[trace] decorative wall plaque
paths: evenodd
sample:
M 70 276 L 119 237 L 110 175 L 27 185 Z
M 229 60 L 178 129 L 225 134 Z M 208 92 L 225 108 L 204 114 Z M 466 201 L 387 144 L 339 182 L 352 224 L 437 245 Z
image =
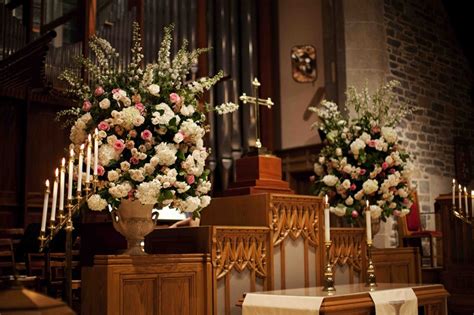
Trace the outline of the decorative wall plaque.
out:
M 301 83 L 308 83 L 316 81 L 317 77 L 316 49 L 313 45 L 297 45 L 291 48 L 292 72 L 292 76 L 295 81 Z

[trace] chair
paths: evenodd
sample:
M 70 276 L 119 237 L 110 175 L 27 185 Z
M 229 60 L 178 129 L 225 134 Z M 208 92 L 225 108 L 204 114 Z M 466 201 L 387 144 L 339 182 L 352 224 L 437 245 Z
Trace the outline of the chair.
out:
M 423 257 L 429 257 L 431 267 L 436 267 L 436 258 L 434 244 L 433 239 L 441 239 L 442 235 L 440 231 L 423 230 L 422 228 L 420 216 L 420 210 L 417 193 L 415 192 L 413 196 L 413 203 L 410 209 L 410 213 L 406 216 L 401 218 L 401 225 L 399 223 L 400 235 L 402 242 L 405 247 L 410 246 L 416 246 L 420 248 L 420 252 Z M 421 241 L 424 237 L 429 239 L 430 255 L 423 255 L 423 250 Z

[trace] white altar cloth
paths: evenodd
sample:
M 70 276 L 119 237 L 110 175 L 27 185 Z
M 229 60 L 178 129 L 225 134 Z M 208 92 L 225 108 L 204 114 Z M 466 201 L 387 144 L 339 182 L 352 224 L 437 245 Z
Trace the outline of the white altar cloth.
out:
M 375 305 L 376 315 L 418 315 L 418 304 L 417 297 L 412 288 L 400 288 L 398 289 L 369 292 L 370 295 Z

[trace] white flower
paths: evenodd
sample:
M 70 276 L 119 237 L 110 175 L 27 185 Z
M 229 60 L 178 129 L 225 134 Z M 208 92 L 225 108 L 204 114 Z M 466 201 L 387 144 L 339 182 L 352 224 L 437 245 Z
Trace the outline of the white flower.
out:
M 365 132 L 363 132 L 361 136 L 358 138 L 361 140 L 365 143 L 366 143 L 371 140 L 371 138 L 370 134 L 369 134 Z
M 341 155 L 342 157 L 342 149 L 340 148 L 336 148 L 336 152 L 335 150 L 336 155 L 340 157 Z
M 406 208 L 403 208 L 401 211 L 400 216 L 403 217 L 410 213 L 410 210 Z
M 177 132 L 173 138 L 173 141 L 178 144 L 182 142 L 184 139 L 184 137 L 182 133 L 178 132 L 178 134 Z
M 118 172 L 114 170 L 110 170 L 109 172 L 108 170 L 107 177 L 110 182 L 114 182 L 118 180 L 119 178 L 119 174 Z
M 140 182 L 142 182 L 144 179 L 144 175 L 142 170 L 138 169 L 131 169 L 130 171 L 129 169 L 130 178 L 135 181 Z
M 381 133 L 383 137 L 389 144 L 393 144 L 397 142 L 398 137 L 396 132 L 393 128 L 389 127 L 382 127 L 381 129 Z
M 321 164 L 317 163 L 314 163 L 314 171 L 316 175 L 320 176 L 324 173 L 324 169 Z
M 211 198 L 210 196 L 201 196 L 200 199 L 201 200 L 200 207 L 203 208 L 207 207 L 210 204 Z
M 128 107 L 124 109 L 123 109 L 118 116 L 118 120 L 117 118 L 115 123 L 120 125 L 127 130 L 130 130 L 143 124 L 145 119 L 143 117 L 138 109 L 134 107 Z
M 354 201 L 354 199 L 350 196 L 345 200 L 345 204 L 349 206 L 353 205 Z
M 183 105 L 180 110 L 180 113 L 184 116 L 191 116 L 195 111 L 195 110 L 194 106 L 190 105 L 187 106 Z
M 235 104 L 231 102 L 227 102 L 215 107 L 216 112 L 221 115 L 224 114 L 231 113 L 237 110 L 239 106 L 238 104 Z
M 193 212 L 197 210 L 200 206 L 201 205 L 201 201 L 199 197 L 194 197 L 188 196 L 185 201 L 181 203 L 182 207 L 180 209 L 181 211 L 186 212 Z
M 324 164 L 325 160 L 325 157 L 323 156 L 319 156 L 318 161 L 320 164 Z
M 144 182 L 138 185 L 137 188 L 135 195 L 141 203 L 147 205 L 145 204 L 153 205 L 157 203 L 161 189 L 161 183 L 157 180 L 156 179 L 149 182 Z
M 122 198 L 127 197 L 129 192 L 132 188 L 132 187 L 129 182 L 124 182 L 124 183 L 114 186 L 110 187 L 109 189 L 109 193 L 115 198 Z
M 99 102 L 99 107 L 102 109 L 107 109 L 109 108 L 111 103 L 109 99 L 105 98 Z
M 406 190 L 402 188 L 398 189 L 398 195 L 403 198 L 407 198 L 408 197 L 408 193 L 407 190 Z
M 152 84 L 148 86 L 148 89 L 147 87 L 149 93 L 155 96 L 159 96 L 160 88 L 159 86 L 155 84 Z
M 99 154 L 98 158 L 99 160 L 99 164 L 105 167 L 109 165 L 112 160 L 117 160 L 119 157 L 119 155 L 112 145 L 106 144 L 104 144 L 99 147 Z
M 338 182 L 338 178 L 336 176 L 332 175 L 327 175 L 323 177 L 322 181 L 323 181 L 325 185 L 330 186 L 334 186 Z
M 346 213 L 346 207 L 344 205 L 340 204 L 339 204 L 335 207 L 330 207 L 330 212 L 334 213 L 336 215 L 341 217 L 345 215 Z
M 370 207 L 370 211 L 371 217 L 372 219 L 376 219 L 380 217 L 382 212 L 382 209 L 377 205 L 371 205 Z
M 357 192 L 354 196 L 355 199 L 359 201 L 363 198 L 364 194 L 364 192 L 365 191 L 361 190 Z
M 369 195 L 377 191 L 378 189 L 378 184 L 377 180 L 367 179 L 363 184 L 363 190 L 365 194 Z
M 96 211 L 100 211 L 104 209 L 107 205 L 107 201 L 104 199 L 100 197 L 101 196 L 97 194 L 93 194 L 87 201 L 87 203 L 90 210 Z
M 389 166 L 391 166 L 394 162 L 393 158 L 389 155 L 389 157 L 388 155 L 385 159 L 385 163 L 386 161 Z
M 126 161 L 124 161 L 120 163 L 120 167 L 122 171 L 128 171 L 130 168 L 130 163 Z
M 210 191 L 211 187 L 211 182 L 209 181 L 204 181 L 201 179 L 200 178 L 198 185 L 196 189 L 197 191 L 198 192 L 202 194 L 206 194 Z
M 175 163 L 175 162 L 177 158 L 176 153 L 177 155 L 177 150 L 175 146 L 171 144 L 163 142 L 156 146 L 155 145 L 156 156 L 158 160 L 158 164 L 160 165 L 169 166 Z
M 360 150 L 364 149 L 366 146 L 365 142 L 364 141 L 360 139 L 357 139 L 351 143 L 350 148 L 351 152 L 355 155 L 359 155 Z
M 176 116 L 175 115 L 172 109 L 165 103 L 161 103 L 155 106 L 155 112 L 153 112 L 152 124 L 157 125 L 168 125 L 170 120 L 174 118 Z
M 350 180 L 346 179 L 342 182 L 342 185 L 346 190 L 350 188 L 351 184 Z
M 186 120 L 182 122 L 182 123 L 179 131 L 183 134 L 186 140 L 185 141 L 189 143 L 195 143 L 204 136 L 205 132 L 205 130 L 194 122 L 193 120 L 189 119 Z

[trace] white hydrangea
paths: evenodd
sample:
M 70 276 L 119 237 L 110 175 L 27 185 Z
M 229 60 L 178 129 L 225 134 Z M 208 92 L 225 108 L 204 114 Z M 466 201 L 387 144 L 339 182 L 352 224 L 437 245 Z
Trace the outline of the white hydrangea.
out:
M 91 210 L 96 211 L 100 211 L 104 209 L 107 205 L 108 204 L 106 200 L 102 198 L 101 197 L 101 196 L 97 194 L 93 194 L 87 201 L 88 207 Z
M 111 161 L 119 159 L 119 155 L 112 145 L 108 144 L 104 144 L 99 147 L 99 154 L 98 158 L 99 160 L 99 164 L 105 167 L 109 165 Z
M 338 178 L 336 176 L 332 175 L 325 175 L 322 180 L 324 183 L 326 185 L 331 187 L 336 185 L 338 181 Z
M 153 112 L 152 124 L 157 125 L 168 125 L 170 120 L 175 117 L 175 115 L 172 109 L 165 103 L 161 103 L 155 106 L 155 112 Z
M 199 197 L 195 197 L 189 196 L 183 201 L 179 204 L 181 205 L 179 209 L 183 212 L 185 212 L 190 213 L 195 211 L 199 208 L 201 204 L 201 200 Z
M 370 211 L 371 217 L 372 219 L 376 219 L 380 217 L 382 213 L 382 209 L 377 205 L 371 205 L 370 207 Z
M 198 139 L 202 139 L 205 133 L 205 130 L 197 124 L 191 119 L 186 119 L 188 120 L 183 121 L 180 127 L 180 131 L 184 136 L 186 142 L 191 143 L 196 143 Z
M 127 130 L 130 130 L 143 124 L 145 120 L 138 109 L 134 107 L 127 107 L 120 112 L 120 118 L 122 121 L 121 126 Z
M 129 170 L 130 178 L 133 180 L 138 182 L 142 182 L 145 178 L 142 170 L 140 169 L 131 169 Z
M 144 182 L 138 185 L 135 193 L 135 197 L 143 204 L 149 204 L 153 205 L 157 203 L 161 190 L 161 183 L 157 180 L 156 179 L 149 182 Z
M 127 197 L 129 192 L 132 188 L 132 187 L 129 182 L 126 182 L 116 185 L 110 187 L 108 191 L 114 198 L 123 198 Z
M 171 144 L 163 142 L 156 146 L 155 147 L 156 154 L 155 156 L 158 160 L 158 164 L 160 165 L 169 166 L 174 164 L 177 158 L 176 153 L 177 155 L 177 149 L 174 144 Z
M 382 127 L 381 130 L 382 137 L 390 144 L 393 144 L 397 142 L 398 138 L 397 132 L 393 129 L 395 128 L 387 127 Z
M 195 110 L 194 106 L 190 105 L 186 106 L 187 105 L 183 105 L 180 110 L 180 113 L 184 116 L 190 116 L 194 114 Z
M 205 195 L 207 196 L 201 196 L 200 199 L 201 203 L 200 204 L 200 208 L 204 208 L 208 206 L 210 204 L 211 198 L 212 197 Z
M 360 150 L 363 150 L 366 146 L 365 142 L 364 141 L 360 139 L 357 139 L 351 143 L 350 146 L 350 151 L 356 156 L 358 156 L 360 154 Z
M 206 194 L 210 191 L 211 187 L 211 182 L 209 181 L 205 181 L 201 179 L 199 179 L 198 185 L 196 189 L 197 192 L 201 194 Z

